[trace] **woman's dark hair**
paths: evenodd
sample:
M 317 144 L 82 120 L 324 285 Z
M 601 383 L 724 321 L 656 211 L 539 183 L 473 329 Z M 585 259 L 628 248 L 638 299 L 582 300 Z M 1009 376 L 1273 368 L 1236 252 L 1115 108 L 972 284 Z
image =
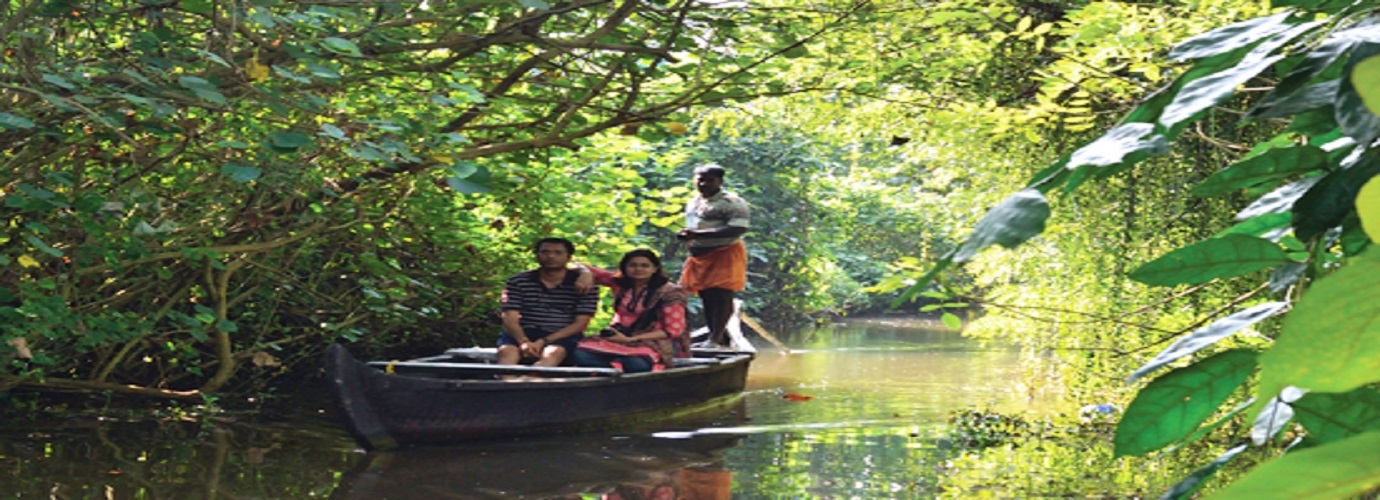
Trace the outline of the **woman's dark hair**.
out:
M 620 274 L 615 280 L 620 289 L 619 294 L 615 298 L 614 304 L 621 304 L 624 299 L 624 295 L 633 287 L 633 280 L 627 276 L 626 266 L 633 258 L 640 257 L 648 259 L 656 269 L 648 282 L 643 301 L 644 307 L 651 307 L 655 294 L 654 292 L 670 281 L 665 274 L 661 261 L 655 252 L 649 249 L 635 249 L 624 254 L 618 266 Z

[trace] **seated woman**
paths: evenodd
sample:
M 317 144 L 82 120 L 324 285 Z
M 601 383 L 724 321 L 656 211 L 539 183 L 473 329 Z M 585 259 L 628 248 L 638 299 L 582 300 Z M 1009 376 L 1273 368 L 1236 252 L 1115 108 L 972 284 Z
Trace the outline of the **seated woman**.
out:
M 614 317 L 610 326 L 597 337 L 589 337 L 581 340 L 572 356 L 575 365 L 591 367 L 618 367 L 629 373 L 659 370 L 673 366 L 675 357 L 688 357 L 690 352 L 689 337 L 686 333 L 686 311 L 687 295 L 680 286 L 669 281 L 655 252 L 644 248 L 627 252 L 620 261 L 618 273 L 592 267 L 586 267 L 596 283 L 610 287 L 614 292 Z

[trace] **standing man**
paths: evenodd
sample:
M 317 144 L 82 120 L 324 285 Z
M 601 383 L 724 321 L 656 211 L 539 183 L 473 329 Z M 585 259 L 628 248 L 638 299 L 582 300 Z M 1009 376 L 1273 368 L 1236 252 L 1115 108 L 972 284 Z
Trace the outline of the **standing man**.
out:
M 523 272 L 508 278 L 502 296 L 502 314 L 504 331 L 498 339 L 498 364 L 508 365 L 517 364 L 524 358 L 534 358 L 536 366 L 558 366 L 574 348 L 581 338 L 598 306 L 598 288 L 579 293 L 576 289 L 578 273 L 566 270 L 574 254 L 574 243 L 562 238 L 546 238 L 537 242 L 534 248 L 538 269 Z
M 710 163 L 694 169 L 694 182 L 699 194 L 690 201 L 686 208 L 687 227 L 678 232 L 678 237 L 687 242 L 691 254 L 683 266 L 680 283 L 689 293 L 698 293 L 702 301 L 712 344 L 727 345 L 726 327 L 734 308 L 733 302 L 735 292 L 745 289 L 747 258 L 746 250 L 740 238 L 749 228 L 749 206 L 741 197 L 723 190 L 726 171 L 723 167 Z

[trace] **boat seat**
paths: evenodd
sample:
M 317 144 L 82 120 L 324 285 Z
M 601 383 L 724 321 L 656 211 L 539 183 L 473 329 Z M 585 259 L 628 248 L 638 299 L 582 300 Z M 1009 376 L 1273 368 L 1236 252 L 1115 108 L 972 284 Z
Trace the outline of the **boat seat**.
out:
M 623 375 L 620 371 L 609 368 L 569 367 L 543 367 L 520 365 L 497 365 L 481 363 L 414 362 L 401 361 L 397 362 L 378 361 L 366 363 L 371 367 L 387 370 L 391 368 L 396 371 L 405 370 L 409 371 L 416 370 L 434 371 L 479 372 L 498 374 L 558 375 L 562 376 L 589 377 L 617 377 Z

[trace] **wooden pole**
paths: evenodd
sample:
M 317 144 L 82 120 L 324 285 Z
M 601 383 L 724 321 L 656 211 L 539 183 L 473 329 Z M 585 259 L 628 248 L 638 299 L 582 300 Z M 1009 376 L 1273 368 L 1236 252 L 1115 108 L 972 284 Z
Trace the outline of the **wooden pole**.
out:
M 785 354 L 790 354 L 790 350 L 785 344 L 780 341 L 757 322 L 753 319 L 740 312 L 739 316 L 743 324 L 754 330 L 761 336 L 779 349 Z

